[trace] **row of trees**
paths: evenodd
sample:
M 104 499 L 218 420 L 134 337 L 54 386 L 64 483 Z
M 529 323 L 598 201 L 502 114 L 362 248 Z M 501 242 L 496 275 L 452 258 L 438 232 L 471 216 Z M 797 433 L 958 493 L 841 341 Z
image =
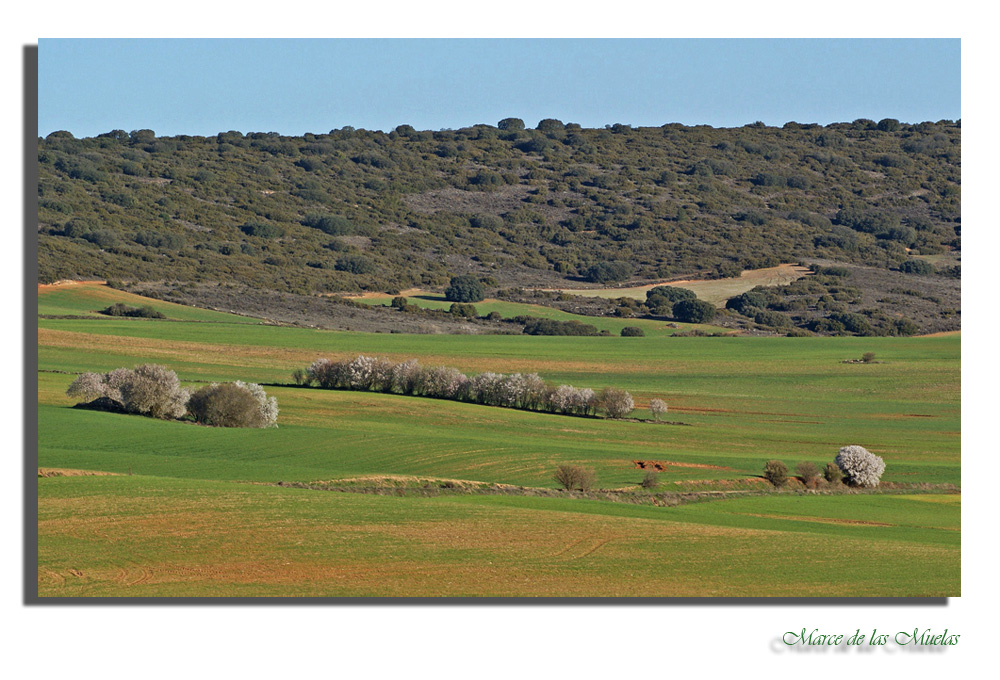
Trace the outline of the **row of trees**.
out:
M 277 426 L 278 406 L 276 397 L 269 397 L 259 384 L 237 381 L 230 383 L 213 383 L 193 392 L 181 386 L 177 373 L 157 364 L 143 364 L 132 369 L 119 368 L 104 374 L 86 372 L 77 377 L 66 391 L 67 396 L 101 409 L 142 415 L 163 419 L 179 419 L 188 417 L 201 424 L 222 427 L 250 427 L 261 428 Z
M 601 413 L 610 418 L 626 418 L 633 412 L 635 405 L 632 396 L 625 390 L 609 386 L 598 393 L 589 388 L 579 388 L 569 385 L 552 385 L 535 373 L 525 374 L 521 373 L 505 374 L 486 372 L 469 377 L 455 368 L 440 366 L 424 367 L 415 358 L 397 363 L 385 358 L 360 355 L 351 360 L 333 361 L 323 358 L 317 359 L 306 369 L 298 369 L 292 374 L 296 384 L 323 388 L 368 391 L 455 400 L 493 406 L 581 416 L 594 416 Z M 657 404 L 654 414 L 658 417 L 667 410 L 663 400 L 654 400 Z

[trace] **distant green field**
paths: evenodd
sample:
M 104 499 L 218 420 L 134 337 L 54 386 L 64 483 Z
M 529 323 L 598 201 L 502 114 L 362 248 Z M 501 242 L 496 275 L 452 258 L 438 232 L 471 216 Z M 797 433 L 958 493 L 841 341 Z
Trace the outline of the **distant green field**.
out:
M 861 444 L 886 459 L 885 482 L 960 485 L 960 336 L 893 338 L 631 338 L 367 334 L 267 326 L 236 316 L 240 323 L 99 319 L 39 319 L 39 467 L 119 473 L 123 476 L 40 478 L 40 589 L 44 595 L 246 595 L 424 594 L 433 595 L 959 595 L 959 503 L 929 502 L 933 496 L 765 496 L 664 508 L 568 499 L 464 496 L 435 498 L 368 496 L 254 486 L 248 482 L 307 482 L 395 476 L 556 488 L 551 472 L 562 463 L 593 467 L 600 488 L 637 490 L 643 474 L 633 460 L 667 461 L 659 492 L 756 478 L 768 458 L 826 464 L 844 444 Z M 402 396 L 291 387 L 290 372 L 318 357 L 345 358 L 361 353 L 454 366 L 464 371 L 537 372 L 552 382 L 591 387 L 620 386 L 634 393 L 641 418 L 653 396 L 668 401 L 667 424 L 570 417 Z M 238 379 L 287 384 L 267 387 L 280 404 L 279 429 L 228 430 L 75 409 L 64 393 L 75 373 L 131 366 L 148 360 L 174 368 L 185 384 Z M 93 303 L 60 289 L 58 299 L 40 295 L 40 310 L 84 308 Z M 844 364 L 870 350 L 880 363 Z M 485 523 L 492 528 L 489 542 L 472 529 Z M 146 535 L 139 529 L 155 519 L 161 522 Z M 699 578 L 715 558 L 717 573 Z M 94 576 L 75 581 L 70 569 Z M 295 566 L 281 577 L 281 559 Z
M 97 318 L 109 318 L 98 313 L 116 302 L 134 306 L 148 305 L 164 314 L 169 320 L 200 321 L 226 323 L 257 324 L 259 320 L 231 314 L 196 308 L 160 300 L 154 300 L 93 283 L 47 286 L 39 292 L 38 314 L 43 315 L 54 315 L 91 316 Z
M 620 335 L 622 328 L 629 326 L 641 328 L 648 336 L 667 336 L 691 330 L 701 330 L 713 333 L 720 333 L 720 327 L 702 324 L 674 323 L 670 325 L 664 321 L 610 317 L 597 317 L 575 314 L 547 306 L 488 299 L 474 304 L 479 315 L 484 316 L 496 311 L 504 318 L 513 318 L 521 315 L 561 321 L 576 321 L 594 326 L 598 331 L 607 331 L 616 336 Z M 453 303 L 445 299 L 444 294 L 425 292 L 406 297 L 409 303 L 428 309 L 448 310 Z M 357 297 L 358 302 L 373 305 L 389 306 L 394 295 Z

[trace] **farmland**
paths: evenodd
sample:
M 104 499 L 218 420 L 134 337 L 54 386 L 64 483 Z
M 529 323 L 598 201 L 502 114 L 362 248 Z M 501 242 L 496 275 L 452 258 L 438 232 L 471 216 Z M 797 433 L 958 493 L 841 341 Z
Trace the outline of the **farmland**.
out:
M 97 284 L 82 284 L 39 291 L 39 468 L 107 473 L 39 477 L 39 592 L 40 596 L 957 596 L 960 590 L 960 336 L 863 338 L 689 337 L 648 334 L 645 338 L 430 335 L 342 332 L 262 324 L 252 319 L 141 298 Z M 345 359 L 360 354 L 455 367 L 464 372 L 536 372 L 554 384 L 628 389 L 636 399 L 635 419 L 621 421 L 530 412 L 399 395 L 294 387 L 289 374 L 318 358 Z M 155 361 L 176 371 L 186 386 L 237 379 L 261 382 L 281 405 L 278 429 L 221 429 L 74 408 L 64 393 L 75 374 Z M 826 464 L 844 444 L 861 444 L 886 459 L 885 494 L 770 492 L 760 476 L 765 459 Z M 731 490 L 730 498 L 662 507 L 649 503 L 613 502 L 612 493 L 643 494 L 638 460 L 664 462 L 657 494 Z M 562 463 L 591 467 L 606 498 L 554 493 L 553 470 Z M 150 304 L 165 314 L 164 320 L 108 318 L 94 312 L 115 302 Z M 646 422 L 653 397 L 669 402 L 665 423 Z M 351 493 L 296 488 L 303 483 L 346 489 Z M 876 363 L 844 363 L 874 351 Z M 503 313 L 529 313 L 514 302 Z

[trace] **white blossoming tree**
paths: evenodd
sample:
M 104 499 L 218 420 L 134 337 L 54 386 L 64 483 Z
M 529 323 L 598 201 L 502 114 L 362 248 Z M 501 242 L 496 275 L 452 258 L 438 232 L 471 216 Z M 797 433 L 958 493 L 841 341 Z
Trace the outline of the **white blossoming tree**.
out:
M 104 374 L 88 373 L 81 374 L 67 389 L 67 396 L 84 401 L 91 401 L 104 397 L 126 412 L 166 419 L 179 418 L 185 415 L 189 392 L 182 388 L 175 372 L 155 364 L 143 364 L 132 369 L 120 368 Z
M 844 474 L 848 483 L 856 486 L 873 488 L 877 486 L 885 469 L 885 463 L 881 457 L 871 453 L 861 446 L 851 445 L 841 448 L 835 459 L 836 464 Z
M 661 416 L 667 412 L 668 406 L 666 402 L 660 399 L 652 399 L 649 403 L 649 412 L 653 415 L 654 419 L 659 420 Z

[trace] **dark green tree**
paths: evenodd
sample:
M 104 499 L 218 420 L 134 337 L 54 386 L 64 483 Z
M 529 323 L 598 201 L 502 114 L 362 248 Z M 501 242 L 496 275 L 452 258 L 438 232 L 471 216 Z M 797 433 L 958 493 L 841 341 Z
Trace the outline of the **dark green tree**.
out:
M 500 120 L 497 125 L 498 129 L 510 131 L 519 131 L 525 129 L 525 125 L 522 119 L 510 117 Z
M 715 306 L 705 301 L 696 299 L 694 300 L 682 300 L 673 305 L 673 315 L 677 320 L 688 323 L 708 323 L 714 318 L 716 311 Z
M 461 275 L 452 278 L 448 287 L 445 291 L 445 297 L 448 301 L 465 303 L 482 301 L 485 297 L 485 290 L 483 285 L 479 279 L 472 275 Z

